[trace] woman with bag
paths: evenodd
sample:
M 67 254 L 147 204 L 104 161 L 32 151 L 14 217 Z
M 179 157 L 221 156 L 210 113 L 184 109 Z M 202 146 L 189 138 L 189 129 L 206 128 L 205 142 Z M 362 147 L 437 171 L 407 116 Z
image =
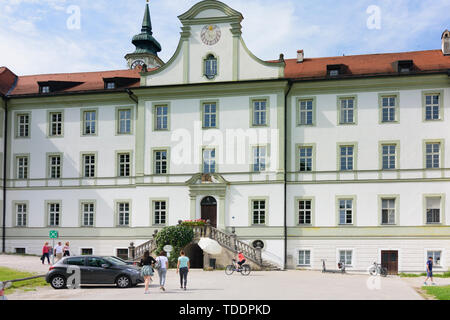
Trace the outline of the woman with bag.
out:
M 64 257 L 69 256 L 70 256 L 70 249 L 69 242 L 66 242 L 64 247 L 63 250 L 63 255 Z
M 47 258 L 48 263 L 50 266 L 50 257 L 49 253 L 50 251 L 50 247 L 48 246 L 48 242 L 46 242 L 43 247 L 42 252 L 41 260 L 43 265 L 45 261 L 45 258 Z
M 168 268 L 169 263 L 165 251 L 161 251 L 159 255 L 156 259 L 155 269 L 156 268 L 157 269 L 159 277 L 160 283 L 160 290 L 165 291 L 165 286 L 166 276 Z
M 145 290 L 144 294 L 148 294 L 150 293 L 149 288 L 149 282 L 151 281 L 151 277 L 155 274 L 154 273 L 152 266 L 156 261 L 150 254 L 149 251 L 145 251 L 143 259 L 141 259 L 140 264 L 141 268 L 142 266 L 141 272 L 141 276 L 144 278 L 145 282 Z

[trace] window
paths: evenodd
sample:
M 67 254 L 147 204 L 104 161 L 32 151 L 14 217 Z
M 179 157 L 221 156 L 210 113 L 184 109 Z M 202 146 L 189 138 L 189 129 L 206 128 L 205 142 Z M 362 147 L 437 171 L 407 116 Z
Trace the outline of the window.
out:
M 63 129 L 62 131 L 63 125 L 63 116 L 61 112 L 51 112 L 49 115 L 50 121 L 49 136 L 55 137 L 62 136 L 63 134 Z
M 112 81 L 106 83 L 106 89 L 115 89 L 116 87 L 116 83 L 114 82 L 110 82 Z
M 313 125 L 314 118 L 313 115 L 314 109 L 313 111 L 314 106 L 313 101 L 312 99 L 308 100 L 300 100 L 299 103 L 299 125 Z
M 396 105 L 397 101 L 397 97 L 395 96 L 387 96 L 381 98 L 381 102 L 382 122 L 385 123 L 393 122 L 397 121 L 396 116 L 396 110 L 397 106 Z
M 110 265 L 104 259 L 96 257 L 91 257 L 87 258 L 87 266 L 90 267 L 94 267 L 101 268 L 102 266 L 102 265 L 106 264 Z
M 17 117 L 17 134 L 16 132 L 17 137 L 22 138 L 29 137 L 30 115 L 28 114 L 18 114 Z
M 353 254 L 352 250 L 340 250 L 339 253 L 339 262 L 344 264 L 346 266 L 351 266 L 352 264 L 352 258 Z
M 267 124 L 267 100 L 260 100 L 256 101 L 253 101 L 253 126 L 266 126 Z
M 340 170 L 343 171 L 352 171 L 354 168 L 354 146 L 341 146 L 340 149 Z
M 15 254 L 22 254 L 22 255 L 26 254 L 26 248 L 15 248 Z
M 349 225 L 353 224 L 353 200 L 351 199 L 339 199 L 339 224 L 342 225 Z
M 26 227 L 27 225 L 27 204 L 16 204 L 16 226 L 19 227 Z
M 298 265 L 301 266 L 311 266 L 311 251 L 309 250 L 299 250 L 299 256 Z
M 430 257 L 434 258 L 433 259 L 434 266 L 439 267 L 441 267 L 442 266 L 441 261 L 442 252 L 440 251 L 427 251 L 427 260 Z
M 120 109 L 118 110 L 119 122 L 118 133 L 121 134 L 131 134 L 131 110 L 129 109 Z
M 83 157 L 83 177 L 87 178 L 91 178 L 95 177 L 96 173 L 96 158 L 95 154 L 84 154 Z
M 389 170 L 396 169 L 396 145 L 382 145 L 382 169 L 385 170 Z
M 253 171 L 256 172 L 261 172 L 266 170 L 266 147 L 254 147 L 253 150 L 253 155 L 254 159 L 253 164 Z
M 85 227 L 93 227 L 94 225 L 95 203 L 82 203 L 82 226 Z
M 120 202 L 122 203 L 117 203 L 118 217 L 118 226 L 129 226 L 130 222 L 130 204 L 127 202 Z
M 83 116 L 83 135 L 95 135 L 97 132 L 97 115 L 96 111 L 84 111 Z
M 299 150 L 299 159 L 300 163 L 299 164 L 299 168 L 300 172 L 312 172 L 313 168 L 313 147 L 300 147 Z
M 156 130 L 168 130 L 168 117 L 169 107 L 166 105 L 162 105 L 158 106 L 155 106 L 155 112 Z
M 217 59 L 213 56 L 215 55 L 209 54 L 211 55 L 208 55 L 204 62 L 205 71 L 205 75 L 208 79 L 212 80 L 213 79 L 217 76 Z
M 119 259 L 120 258 L 124 260 L 127 260 L 128 258 L 128 249 L 117 249 L 116 251 L 116 255 Z
M 49 203 L 48 206 L 48 225 L 51 227 L 56 226 L 60 226 L 60 209 L 61 211 L 60 204 L 58 203 Z
M 28 160 L 29 160 L 28 156 L 20 156 L 16 158 L 17 164 L 17 171 L 16 175 L 17 179 L 28 179 L 28 164 L 29 166 Z
M 91 248 L 82 248 L 81 251 L 81 255 L 85 256 L 86 255 L 93 255 L 93 249 Z M 83 260 L 83 264 L 80 265 L 84 265 L 84 258 Z
M 299 207 L 298 224 L 301 225 L 311 225 L 312 223 L 312 200 L 300 200 L 299 203 Z
M 440 120 L 440 95 L 438 94 L 426 94 L 425 97 L 425 120 L 429 121 L 436 120 Z
M 154 201 L 153 203 L 154 217 L 154 222 L 153 220 L 154 225 L 165 225 L 166 223 L 166 216 L 167 212 L 166 201 Z
M 216 169 L 216 163 L 215 156 L 216 158 L 216 153 L 215 149 L 204 149 L 203 152 L 203 173 L 207 174 L 210 173 L 215 173 Z
M 80 266 L 84 266 L 85 264 L 85 258 L 81 258 L 80 257 L 76 258 L 68 258 L 65 260 L 65 264 L 72 265 Z M 92 255 L 92 249 L 87 249 L 81 249 L 82 255 Z M 84 252 L 82 251 L 85 250 Z M 89 250 L 90 250 L 90 254 L 89 251 Z
M 61 168 L 62 170 L 61 156 L 57 155 L 50 155 L 49 158 L 49 178 L 52 179 L 57 179 L 61 178 Z
M 355 99 L 353 98 L 341 98 L 340 101 L 340 124 L 354 124 L 355 122 Z
M 41 86 L 41 93 L 50 93 L 50 86 Z
M 121 177 L 129 177 L 131 176 L 131 172 L 130 170 L 131 166 L 130 155 L 129 153 L 121 153 L 119 154 L 118 155 L 118 176 Z
M 427 197 L 426 200 L 426 223 L 429 224 L 440 224 L 441 222 L 441 197 Z
M 381 200 L 382 204 L 382 224 L 385 225 L 392 225 L 396 224 L 396 200 L 397 199 L 394 198 L 390 199 L 383 199 Z
M 252 203 L 253 212 L 252 223 L 254 225 L 264 225 L 266 222 L 266 201 L 264 200 L 253 200 Z
M 154 151 L 154 166 L 155 164 L 154 170 L 155 174 L 167 174 L 168 172 L 168 161 L 167 152 L 166 150 L 162 150 L 160 151 Z
M 216 128 L 217 126 L 217 108 L 216 103 L 204 103 L 203 106 L 203 128 Z
M 440 162 L 441 144 L 438 142 L 436 142 L 431 143 L 426 143 L 425 148 L 426 148 L 425 153 L 426 151 L 426 168 L 429 169 L 440 168 Z

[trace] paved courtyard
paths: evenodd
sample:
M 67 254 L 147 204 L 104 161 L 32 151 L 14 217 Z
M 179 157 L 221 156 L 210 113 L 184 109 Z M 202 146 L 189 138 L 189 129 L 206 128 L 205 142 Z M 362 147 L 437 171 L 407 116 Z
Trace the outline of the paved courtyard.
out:
M 419 288 L 423 283 L 423 278 L 402 279 L 398 277 L 372 278 L 368 275 L 356 274 L 341 275 L 337 274 L 324 274 L 320 272 L 310 271 L 253 272 L 248 278 L 236 273 L 228 277 L 223 271 L 205 272 L 201 270 L 191 270 L 188 279 L 188 291 L 179 290 L 179 281 L 175 270 L 169 270 L 165 292 L 160 292 L 158 284 L 158 277 L 155 276 L 151 288 L 151 294 L 145 296 L 143 285 L 128 289 L 118 289 L 114 287 L 86 286 L 76 290 L 55 290 L 50 287 L 39 288 L 35 291 L 25 292 L 18 290 L 7 298 L 11 300 L 32 300 L 36 299 L 53 300 L 134 300 L 138 299 L 149 300 L 259 300 L 396 300 L 416 300 L 423 299 L 414 288 Z M 25 271 L 44 273 L 48 270 L 48 265 L 42 266 L 38 257 L 23 257 L 4 255 L 0 255 L 0 265 Z M 436 279 L 438 285 L 450 285 L 450 279 Z

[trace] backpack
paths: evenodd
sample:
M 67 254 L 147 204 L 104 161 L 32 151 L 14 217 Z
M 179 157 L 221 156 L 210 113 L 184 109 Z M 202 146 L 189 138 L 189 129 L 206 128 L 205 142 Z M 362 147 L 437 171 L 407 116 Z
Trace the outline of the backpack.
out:
M 161 268 L 161 263 L 160 259 L 157 259 L 155 264 L 154 267 L 157 271 L 158 270 Z

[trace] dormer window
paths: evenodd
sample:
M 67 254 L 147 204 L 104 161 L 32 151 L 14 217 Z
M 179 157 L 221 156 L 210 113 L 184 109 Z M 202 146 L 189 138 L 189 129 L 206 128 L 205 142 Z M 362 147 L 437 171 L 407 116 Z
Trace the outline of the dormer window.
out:
M 339 74 L 339 70 L 330 70 L 330 74 L 328 75 L 333 76 L 338 76 Z
M 106 82 L 106 86 L 105 84 L 106 89 L 111 90 L 111 89 L 115 89 L 116 87 L 116 83 L 111 81 L 110 82 Z
M 41 86 L 41 93 L 50 93 L 50 86 Z
M 334 65 L 327 65 L 327 75 L 330 77 L 337 77 L 346 73 L 346 69 L 347 69 L 346 65 L 341 64 L 338 64 Z
M 205 74 L 206 77 L 211 80 L 214 79 L 217 75 L 217 59 L 213 56 L 215 55 L 209 54 L 211 55 L 208 55 L 204 62 Z
M 413 65 L 414 65 L 412 60 L 402 60 L 396 62 L 397 66 L 397 72 L 402 73 L 408 73 L 412 71 L 413 71 Z

